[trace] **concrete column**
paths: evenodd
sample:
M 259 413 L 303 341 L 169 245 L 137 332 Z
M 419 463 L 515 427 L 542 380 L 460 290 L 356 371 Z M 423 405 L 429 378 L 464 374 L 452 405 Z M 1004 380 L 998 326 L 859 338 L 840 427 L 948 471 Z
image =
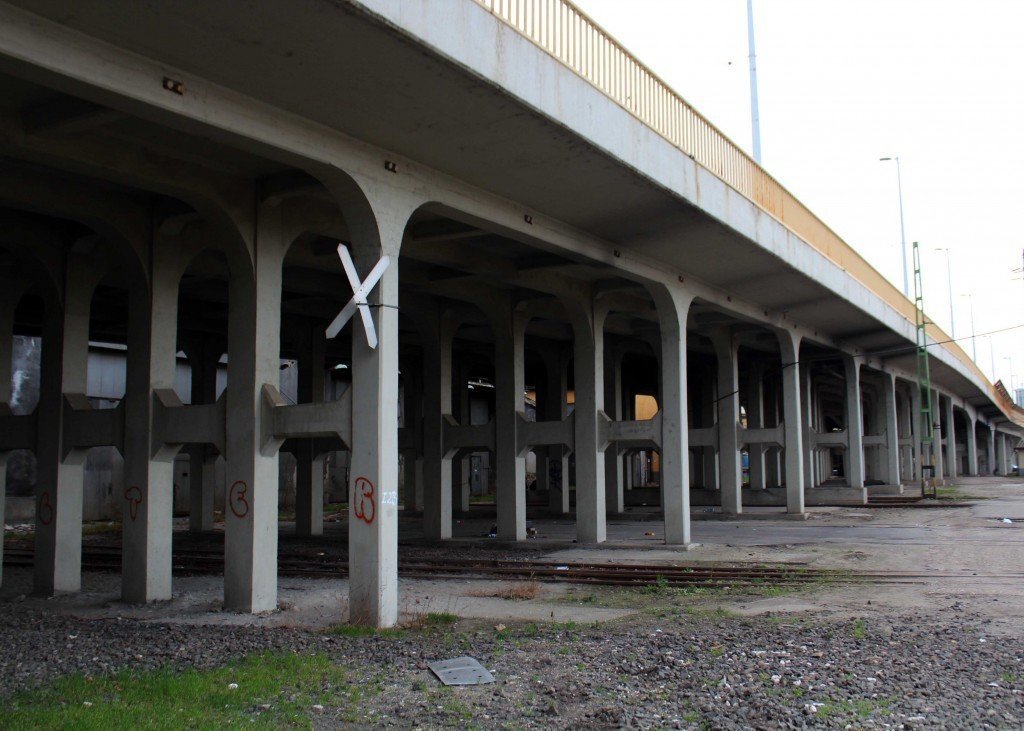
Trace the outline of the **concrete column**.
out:
M 605 346 L 605 366 L 606 371 L 604 384 L 605 394 L 605 412 L 613 420 L 622 420 L 622 355 L 616 348 Z M 606 510 L 612 514 L 620 514 L 624 512 L 624 491 L 622 463 L 622 453 L 614 444 L 610 444 L 605 451 Z
M 224 605 L 227 610 L 255 613 L 277 609 L 277 571 L 279 462 L 277 449 L 263 451 L 262 426 L 263 384 L 280 384 L 280 345 L 282 270 L 284 255 L 291 242 L 284 234 L 281 208 L 265 203 L 259 210 L 256 223 L 255 263 L 250 263 L 244 250 L 229 255 L 228 384 L 226 394 L 226 483 Z M 393 402 L 397 409 L 397 392 Z
M 935 479 L 941 481 L 945 472 L 942 447 L 943 441 L 943 434 L 941 426 L 941 397 L 937 390 L 932 390 L 931 412 L 931 416 L 933 424 L 932 433 L 933 437 L 932 442 L 932 449 L 934 472 Z
M 967 413 L 967 428 L 966 443 L 968 463 L 968 476 L 978 476 L 979 472 L 978 467 L 978 459 L 976 435 L 976 419 Z
M 805 452 L 803 462 L 804 484 L 806 489 L 815 487 L 814 474 L 814 467 L 815 451 L 812 444 L 811 435 L 813 425 L 812 380 L 810 364 L 806 363 L 799 365 L 801 398 L 801 427 Z
M 443 424 L 452 417 L 452 345 L 458 324 L 450 315 L 435 306 L 416 306 L 414 317 L 423 340 L 424 359 L 423 370 L 424 389 L 423 448 L 423 466 L 424 488 L 423 493 L 424 517 L 423 524 L 427 540 L 445 540 L 451 538 L 452 524 L 452 456 L 445 451 L 443 441 Z
M 715 386 L 713 369 L 702 369 L 701 377 L 705 386 L 702 390 L 701 413 L 701 423 L 704 428 L 717 428 L 716 410 L 718 405 L 716 399 L 720 392 Z M 705 490 L 718 490 L 720 485 L 718 462 L 718 451 L 713 447 L 703 447 L 702 452 L 702 485 Z
M 404 512 L 415 513 L 423 509 L 423 460 L 420 446 L 423 442 L 420 437 L 423 426 L 422 412 L 423 402 L 422 395 L 423 389 L 422 364 L 418 361 L 403 366 L 403 427 L 415 435 L 414 441 L 418 446 L 403 452 L 403 469 L 404 489 L 403 502 Z
M 526 524 L 525 485 L 526 475 L 525 454 L 520 453 L 517 437 L 517 422 L 521 414 L 525 419 L 525 396 L 524 349 L 526 318 L 516 310 L 507 298 L 490 316 L 495 337 L 495 459 L 497 471 L 497 491 L 496 498 L 498 539 L 520 541 L 526 539 Z
M 997 474 L 997 469 L 995 445 L 995 432 L 994 427 L 988 425 L 989 430 L 987 444 L 987 463 L 990 476 Z
M 314 439 L 304 440 L 296 451 L 296 473 L 295 530 L 297 536 L 317 536 L 323 534 L 324 470 L 324 460 L 322 455 L 317 454 Z M 299 403 L 321 403 L 325 400 L 327 373 L 325 366 L 326 337 L 323 325 L 319 323 L 309 323 L 301 343 L 305 352 L 301 353 L 298 363 L 298 374 L 297 393 Z
M 719 443 L 719 470 L 721 485 L 721 508 L 723 513 L 736 514 L 742 513 L 742 476 L 741 459 L 738 441 L 739 405 L 738 348 L 733 335 L 728 329 L 719 329 L 711 337 L 717 360 L 717 406 Z
M 854 356 L 844 355 L 843 360 L 846 385 L 846 425 L 847 429 L 846 472 L 850 487 L 863 488 L 865 483 L 863 436 L 863 420 L 860 381 L 860 370 L 861 358 Z
M 0 293 L 0 413 L 11 414 L 10 406 L 12 389 L 14 317 L 15 309 L 24 292 L 24 287 L 15 282 L 4 281 Z M 3 568 L 3 550 L 7 463 L 9 452 L 0 451 L 0 586 L 2 586 Z
M 1006 436 L 999 432 L 995 432 L 996 456 L 996 461 L 1000 475 L 1004 476 L 1008 475 L 1007 465 L 1008 461 Z
M 763 364 L 755 361 L 752 365 L 746 384 L 747 388 L 746 400 L 748 428 L 763 429 L 765 422 L 764 387 L 764 371 Z M 767 487 L 766 480 L 765 447 L 761 444 L 748 444 L 749 472 L 749 482 L 751 490 L 763 490 Z
M 604 387 L 603 359 L 604 323 L 607 313 L 601 305 L 586 295 L 566 302 L 573 330 L 575 405 L 574 434 L 575 444 L 577 540 L 581 543 L 600 543 L 606 539 L 605 469 L 604 448 L 599 436 L 599 418 L 604 409 Z
M 678 289 L 655 288 L 655 299 L 658 312 L 661 340 L 661 401 L 660 405 L 662 421 L 661 450 L 661 491 L 666 543 L 686 545 L 691 542 L 690 515 L 690 474 L 688 436 L 687 334 L 686 323 L 692 297 Z
M 352 390 L 353 438 L 350 473 L 349 550 L 349 618 L 352 623 L 381 627 L 393 626 L 398 619 L 397 560 L 398 350 L 399 259 L 395 250 L 389 266 L 368 299 L 379 343 L 376 348 L 369 348 L 362 323 L 356 317 L 352 324 Z M 383 252 L 370 245 L 356 251 L 356 266 L 362 277 L 368 273 Z M 396 230 L 386 241 L 400 242 L 401 230 Z
M 471 486 L 470 456 L 462 456 L 454 460 L 452 468 L 454 487 L 458 501 L 459 511 L 464 514 L 469 512 L 470 508 Z M 457 418 L 460 425 L 471 425 L 469 393 L 467 388 L 468 372 L 465 359 L 460 359 L 457 364 L 453 398 L 457 408 Z
M 154 445 L 152 435 L 154 389 L 174 389 L 176 378 L 179 281 L 184 268 L 178 242 L 159 241 L 155 244 L 151 289 L 148 293 L 141 281 L 131 291 L 132 305 L 129 312 L 125 406 L 125 492 L 122 504 L 122 599 L 130 604 L 164 600 L 171 598 L 174 458 L 178 450 L 177 445 Z M 202 480 L 213 482 L 212 465 Z M 210 522 L 212 528 L 212 489 Z
M 189 495 L 189 530 L 194 533 L 212 531 L 214 523 L 215 465 L 217 455 L 211 446 L 198 444 L 190 446 Z M 215 339 L 200 332 L 182 338 L 182 344 L 189 361 L 191 374 L 191 404 L 204 404 L 215 403 L 216 397 L 218 364 L 223 352 L 223 346 Z M 173 295 L 177 297 L 177 285 Z M 168 323 L 172 328 L 177 323 Z
M 783 421 L 785 436 L 785 445 L 784 449 L 786 497 L 787 513 L 804 513 L 805 503 L 804 477 L 805 473 L 803 461 L 804 453 L 802 442 L 804 427 L 801 417 L 805 412 L 801 403 L 801 370 L 799 362 L 801 336 L 790 331 L 780 330 L 777 334 L 780 346 L 781 370 L 783 393 Z
M 898 418 L 895 388 L 895 377 L 892 373 L 882 372 L 881 377 L 882 398 L 884 409 L 883 413 L 886 442 L 886 464 L 885 479 L 888 484 L 901 485 L 900 466 L 900 456 Z
M 957 445 L 955 431 L 954 407 L 951 397 L 944 403 L 944 417 L 947 425 L 946 434 L 946 472 L 950 479 L 954 480 L 957 478 L 959 471 L 957 463 Z
M 920 481 L 921 477 L 920 469 L 924 446 L 923 437 L 923 427 L 921 416 L 922 398 L 920 388 L 916 382 L 911 385 L 909 390 L 911 411 L 909 421 L 912 438 L 911 457 L 912 464 L 911 479 Z
M 58 297 L 48 301 L 43 336 L 40 395 L 38 406 L 37 468 L 34 579 L 34 593 L 48 596 L 63 592 L 77 592 L 81 586 L 81 554 L 84 464 L 87 450 L 72 449 L 66 455 L 63 442 L 63 414 L 64 394 L 86 394 L 89 324 L 92 295 L 99 278 L 91 259 L 72 255 L 67 263 L 63 303 Z

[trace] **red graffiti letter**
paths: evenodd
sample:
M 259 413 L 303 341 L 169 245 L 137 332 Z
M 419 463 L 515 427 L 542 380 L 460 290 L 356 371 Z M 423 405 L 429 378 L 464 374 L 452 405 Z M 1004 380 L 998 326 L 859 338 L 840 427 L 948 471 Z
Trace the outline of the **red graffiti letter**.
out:
M 353 491 L 353 509 L 356 517 L 368 525 L 372 524 L 375 518 L 375 489 L 373 483 L 368 479 L 364 477 L 358 477 L 355 481 Z
M 233 514 L 238 518 L 244 518 L 247 514 L 249 510 L 249 504 L 246 498 L 248 488 L 244 481 L 239 480 L 233 483 L 229 492 L 228 503 Z
M 126 501 L 128 502 L 129 512 L 131 521 L 136 521 L 138 510 L 143 498 L 140 488 L 137 486 L 131 486 L 125 490 L 124 496 Z
M 39 520 L 42 525 L 48 526 L 52 523 L 54 516 L 54 509 L 52 505 L 49 492 L 43 492 L 40 499 L 40 503 L 38 511 Z

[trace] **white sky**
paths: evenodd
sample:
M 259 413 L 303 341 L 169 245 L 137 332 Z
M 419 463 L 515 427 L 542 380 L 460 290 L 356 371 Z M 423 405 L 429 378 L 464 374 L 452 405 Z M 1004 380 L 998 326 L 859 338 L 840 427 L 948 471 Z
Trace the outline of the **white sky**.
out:
M 983 333 L 1024 323 L 1024 281 L 1012 269 L 1021 267 L 1024 236 L 1018 219 L 1024 208 L 1024 83 L 1021 36 L 1024 26 L 1024 0 L 754 0 L 762 154 L 764 167 L 902 290 L 896 165 L 878 158 L 898 155 L 901 160 L 908 257 L 912 240 L 922 243 L 925 308 L 942 328 L 951 331 L 946 258 L 937 248 L 950 249 L 956 337 L 971 335 L 970 302 L 974 305 L 975 332 Z M 573 0 L 578 5 L 748 153 L 751 147 L 750 102 L 747 50 L 746 0 Z M 1024 386 L 1024 328 L 976 340 L 978 365 L 990 376 L 994 354 L 995 375 L 1010 386 L 1012 356 L 1014 386 Z M 960 343 L 971 354 L 970 338 Z

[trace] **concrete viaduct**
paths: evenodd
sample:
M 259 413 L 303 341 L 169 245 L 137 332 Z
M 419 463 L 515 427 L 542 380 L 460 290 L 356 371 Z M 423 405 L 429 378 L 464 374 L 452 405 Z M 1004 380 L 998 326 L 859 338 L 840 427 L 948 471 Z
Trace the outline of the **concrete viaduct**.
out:
M 124 459 L 122 592 L 125 602 L 161 601 L 171 596 L 172 464 L 177 453 L 190 449 L 193 526 L 212 527 L 212 460 L 225 462 L 225 607 L 247 613 L 277 608 L 279 454 L 296 455 L 298 532 L 321 532 L 324 454 L 347 453 L 351 619 L 383 627 L 397 619 L 397 532 L 400 507 L 415 510 L 419 493 L 428 538 L 451 538 L 453 512 L 467 505 L 465 454 L 492 454 L 499 539 L 526 538 L 526 457 L 530 453 L 555 513 L 574 511 L 579 542 L 604 541 L 607 515 L 622 513 L 629 480 L 623 466 L 638 449 L 658 454 L 665 542 L 689 544 L 691 501 L 739 515 L 747 505 L 774 505 L 798 515 L 811 503 L 864 502 L 868 485 L 894 490 L 918 478 L 913 305 L 771 177 L 598 28 L 563 0 L 282 0 L 181 3 L 153 0 L 1 0 L 0 5 L 0 332 L 2 400 L 11 402 L 10 346 L 15 334 L 42 342 L 39 403 L 31 412 L 0 415 L 0 454 L 30 449 L 36 459 L 35 589 L 46 594 L 80 589 L 83 467 L 89 449 L 114 446 Z M 1007 473 L 1024 416 L 937 327 L 929 326 L 940 475 Z M 90 341 L 119 345 L 126 361 L 125 393 L 115 408 L 95 408 L 86 390 Z M 360 281 L 384 255 L 391 260 L 364 304 L 379 343 L 371 348 L 360 313 L 330 340 L 324 330 L 353 294 L 336 247 L 351 251 Z M 470 383 L 494 388 L 490 419 L 471 424 L 465 404 Z M 191 393 L 174 391 L 176 356 L 183 351 L 192 369 Z M 296 398 L 280 393 L 282 358 L 299 364 Z M 636 395 L 657 400 L 654 418 L 636 418 Z M 227 388 L 216 397 L 217 364 L 227 368 Z M 527 392 L 536 404 L 536 421 L 524 416 Z

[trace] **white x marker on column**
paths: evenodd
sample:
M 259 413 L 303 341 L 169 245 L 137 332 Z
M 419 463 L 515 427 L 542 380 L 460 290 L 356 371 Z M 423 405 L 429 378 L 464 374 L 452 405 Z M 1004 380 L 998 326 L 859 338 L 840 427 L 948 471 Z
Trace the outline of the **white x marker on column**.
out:
M 390 257 L 384 254 L 364 280 L 360 281 L 349 251 L 344 244 L 338 244 L 337 251 L 353 291 L 353 297 L 339 313 L 327 328 L 325 337 L 333 339 L 358 309 L 361 315 L 369 348 L 375 349 L 378 343 L 375 327 L 367 300 L 368 295 L 381 278 L 390 263 Z

